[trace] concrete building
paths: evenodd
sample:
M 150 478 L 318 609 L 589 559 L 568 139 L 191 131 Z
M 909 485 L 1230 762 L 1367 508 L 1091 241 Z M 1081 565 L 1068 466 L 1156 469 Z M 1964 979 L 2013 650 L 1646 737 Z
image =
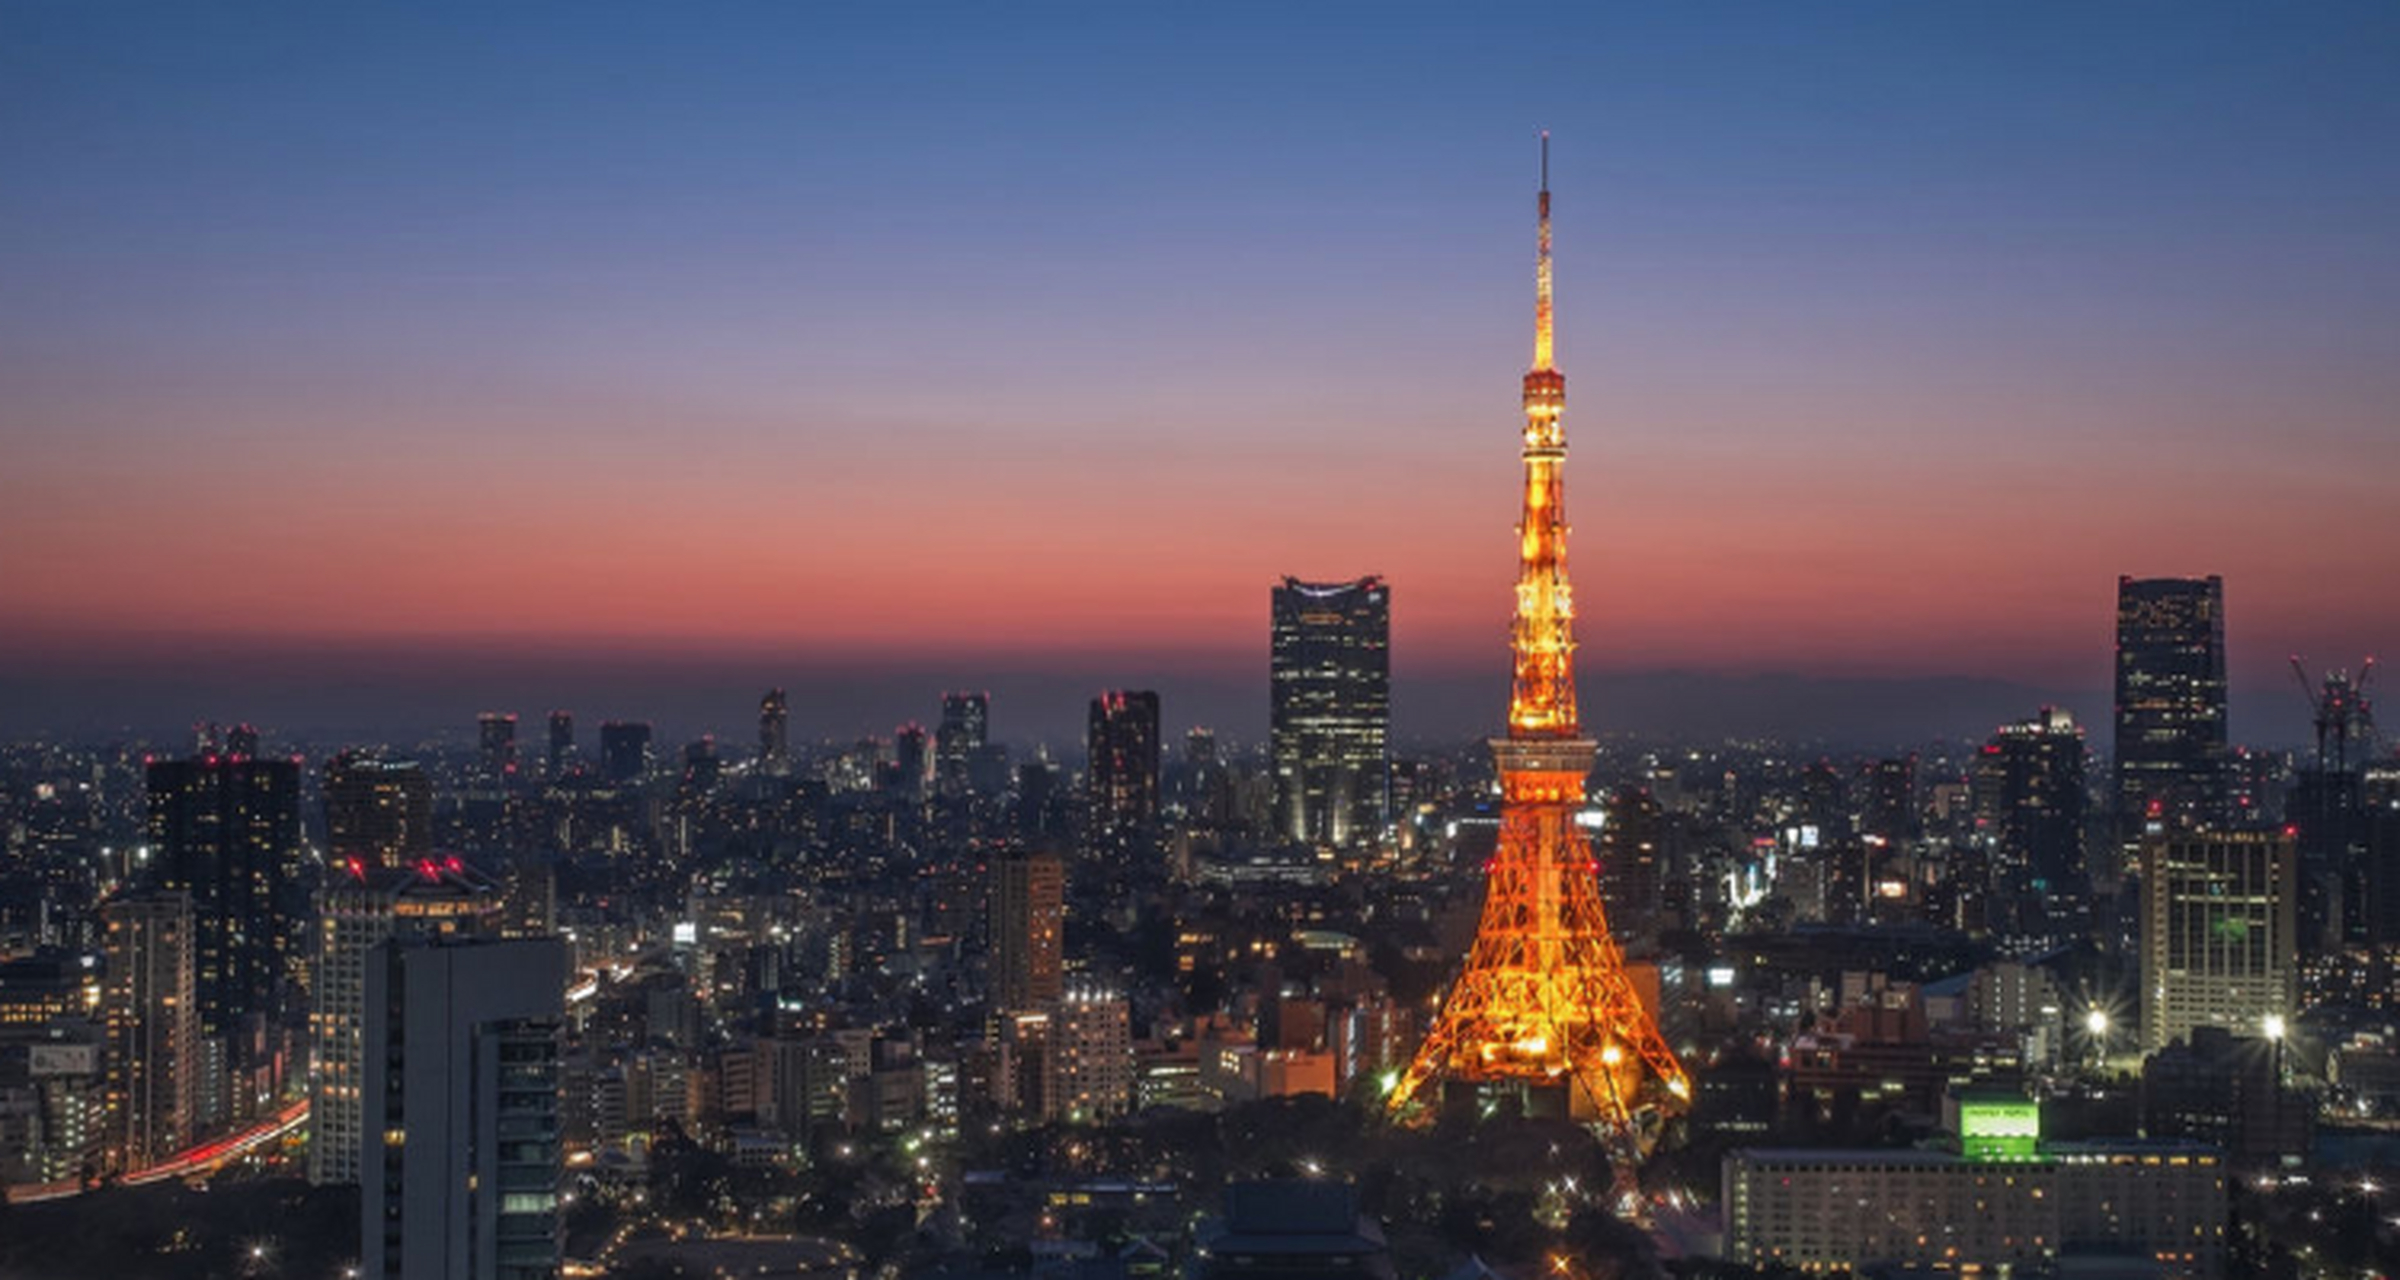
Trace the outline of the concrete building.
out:
M 1060 999 L 1064 991 L 1063 940 L 1065 873 L 1064 861 L 1052 853 L 1010 854 L 993 863 L 994 882 L 991 897 L 991 996 L 994 1009 L 1007 1012 L 1046 1007 Z
M 121 1169 L 138 1169 L 183 1148 L 196 1138 L 199 1028 L 195 989 L 196 930 L 191 897 L 180 890 L 121 896 L 102 907 L 106 946 L 107 1077 L 111 1111 L 108 1162 Z
M 2205 1280 L 2225 1274 L 2228 1169 L 2222 1151 L 2198 1144 L 2133 1140 L 2051 1144 L 2040 1141 L 2037 1105 L 2019 1101 L 1961 1106 L 1956 1150 L 1742 1149 L 1724 1160 L 1722 1195 L 1727 1261 L 1754 1266 L 1784 1265 L 1806 1272 L 1893 1268 L 1949 1271 L 2049 1271 L 2078 1256 L 2141 1257 L 2169 1276 Z
M 1126 1114 L 1134 1103 L 1135 1065 L 1128 1004 L 1123 994 L 1081 982 L 1066 992 L 1052 1021 L 1049 1063 L 1057 1079 L 1050 1093 L 1055 1117 L 1077 1122 L 1102 1121 Z
M 365 976 L 364 1112 L 380 1133 L 376 1154 L 361 1161 L 362 1209 L 361 1272 L 369 1280 L 535 1280 L 556 1275 L 560 1259 L 559 1185 L 562 1177 L 557 1052 L 567 970 L 565 944 L 555 938 L 451 943 L 393 940 L 373 949 Z
M 358 1183 L 367 1127 L 362 1103 L 366 973 L 372 949 L 392 939 L 498 936 L 501 901 L 492 883 L 455 857 L 418 859 L 410 866 L 388 867 L 360 861 L 335 872 L 318 896 L 317 949 L 310 1018 L 311 1045 L 309 1179 L 317 1185 Z
M 2168 831 L 2145 838 L 2141 847 L 2142 1048 L 2152 1053 L 2186 1036 L 2196 1026 L 2219 1026 L 2241 1035 L 2279 1035 L 2298 1009 L 2298 957 L 2296 937 L 2297 861 L 2293 838 L 2280 832 Z

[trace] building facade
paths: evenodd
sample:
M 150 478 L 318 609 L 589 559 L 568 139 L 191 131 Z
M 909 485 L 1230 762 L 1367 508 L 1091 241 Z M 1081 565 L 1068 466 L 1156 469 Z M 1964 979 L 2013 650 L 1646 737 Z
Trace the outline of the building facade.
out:
M 1746 1265 L 1863 1273 L 1871 1266 L 1967 1273 L 2051 1270 L 2063 1257 L 2140 1255 L 2169 1276 L 2208 1280 L 2225 1274 L 2228 1175 L 2221 1152 L 2194 1144 L 2130 1141 L 2043 1145 L 2032 1156 L 1984 1159 L 1938 1150 L 1745 1149 L 1727 1155 L 1722 1169 L 1726 1259 Z
M 2197 1026 L 2218 1026 L 2240 1035 L 2277 1034 L 2298 1011 L 2298 955 L 2296 938 L 2297 856 L 2293 838 L 2281 832 L 2165 832 L 2147 837 L 2140 846 L 2141 894 L 2142 1048 L 2153 1053 L 2185 1037 Z
M 937 793 L 949 799 L 964 796 L 972 790 L 975 756 L 988 745 L 989 725 L 989 695 L 981 692 L 952 692 L 942 696 L 941 715 L 935 734 L 935 781 Z
M 1119 691 L 1105 692 L 1090 703 L 1087 738 L 1089 795 L 1092 825 L 1102 835 L 1120 834 L 1152 825 L 1158 816 L 1160 796 L 1160 701 L 1155 691 Z
M 431 781 L 417 762 L 384 758 L 346 750 L 327 761 L 323 782 L 328 862 L 343 863 L 355 856 L 374 866 L 403 866 L 433 850 Z
M 199 1029 L 195 996 L 196 923 L 190 894 L 171 890 L 124 895 L 103 905 L 107 982 L 103 1003 L 107 1032 L 106 1067 L 110 1105 L 109 1163 L 120 1169 L 140 1169 L 185 1147 L 196 1138 Z
M 1389 823 L 1390 593 L 1382 579 L 1370 576 L 1345 583 L 1312 583 L 1288 576 L 1272 591 L 1271 745 L 1276 791 L 1276 824 L 1278 837 L 1297 844 L 1338 848 L 1379 839 Z
M 2222 579 L 2214 575 L 2200 579 L 2119 579 L 2115 683 L 2115 807 L 2120 842 L 2129 853 L 2149 826 L 2175 827 L 2218 822 L 2224 818 L 2227 787 L 2227 686 Z
M 361 1274 L 375 1280 L 548 1280 L 560 1265 L 559 1191 L 562 1177 L 558 1057 L 566 972 L 566 946 L 557 938 L 449 943 L 390 940 L 371 951 L 365 981 L 364 1102 L 379 1139 L 361 1165 Z
M 1064 993 L 1063 942 L 1065 867 L 1062 858 L 1050 853 L 1012 853 L 994 861 L 991 897 L 991 996 L 996 1012 L 1044 1008 L 1058 1001 Z
M 2056 937 L 2081 930 L 2090 887 L 2085 861 L 2084 832 L 2087 812 L 2084 734 L 2067 711 L 2045 707 L 2036 717 L 2002 726 L 1979 751 L 1972 776 L 1976 831 L 1990 873 L 1986 923 L 2004 935 Z
M 318 895 L 317 947 L 310 1019 L 311 1044 L 309 1178 L 317 1185 L 358 1183 L 367 1131 L 363 1088 L 366 972 L 374 947 L 393 939 L 497 936 L 501 929 L 501 899 L 493 883 L 455 857 L 438 860 L 426 858 L 402 867 L 353 866 L 339 870 Z
M 204 1127 L 251 1113 L 262 1094 L 273 1092 L 285 1007 L 306 956 L 308 903 L 299 818 L 300 776 L 298 762 L 230 752 L 148 764 L 148 833 L 153 852 L 150 885 L 189 895 L 193 922 L 193 978 L 197 1023 L 197 1123 Z

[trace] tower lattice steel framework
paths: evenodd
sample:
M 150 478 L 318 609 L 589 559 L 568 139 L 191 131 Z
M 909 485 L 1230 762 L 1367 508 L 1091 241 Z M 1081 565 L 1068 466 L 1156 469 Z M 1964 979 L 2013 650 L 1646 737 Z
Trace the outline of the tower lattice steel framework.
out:
M 1534 358 L 1523 381 L 1525 485 L 1514 627 L 1514 677 L 1507 737 L 1492 740 L 1502 791 L 1501 823 L 1477 937 L 1435 1025 L 1387 1100 L 1392 1114 L 1404 1119 L 1426 1115 L 1424 1090 L 1443 1081 L 1516 1082 L 1566 1089 L 1571 1115 L 1599 1126 L 1618 1155 L 1620 1189 L 1630 1191 L 1633 1158 L 1646 1148 L 1663 1113 L 1682 1110 L 1690 1096 L 1689 1078 L 1636 993 L 1607 924 L 1590 847 L 1575 823 L 1596 744 L 1580 735 L 1573 671 L 1572 598 L 1566 568 L 1564 377 L 1553 365 L 1551 233 L 1546 133 L 1542 143 Z

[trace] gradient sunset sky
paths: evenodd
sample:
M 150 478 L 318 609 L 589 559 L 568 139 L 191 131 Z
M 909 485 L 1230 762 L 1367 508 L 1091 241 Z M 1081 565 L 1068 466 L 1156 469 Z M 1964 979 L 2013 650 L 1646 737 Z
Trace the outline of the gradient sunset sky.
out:
M 94 5 L 3 0 L 0 4 L 0 656 L 0 730 L 61 722 L 130 688 L 179 714 L 182 683 L 226 719 L 253 696 L 296 718 L 313 695 L 452 722 L 496 698 L 602 707 L 598 672 L 693 667 L 807 687 L 871 667 L 906 704 L 795 704 L 812 732 L 928 717 L 936 690 L 1020 672 L 1074 687 L 1159 684 L 1176 720 L 1262 724 L 1268 587 L 1282 575 L 1390 578 L 1404 730 L 1412 681 L 1505 680 L 1520 375 L 1530 330 L 1535 128 L 1551 128 L 1582 660 L 1594 677 L 1981 678 L 2103 697 L 2117 575 L 2224 574 L 2237 693 L 2295 704 L 2284 655 L 2344 665 L 2400 636 L 2400 15 L 2384 2 L 1491 5 Z M 1416 729 L 1472 731 L 1472 715 L 1420 711 Z

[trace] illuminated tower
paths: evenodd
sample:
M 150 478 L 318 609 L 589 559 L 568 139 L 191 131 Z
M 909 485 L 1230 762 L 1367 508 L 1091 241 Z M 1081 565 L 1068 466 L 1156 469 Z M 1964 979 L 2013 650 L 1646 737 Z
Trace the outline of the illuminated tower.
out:
M 1476 940 L 1432 1030 L 1390 1095 L 1388 1107 L 1400 1118 L 1424 1115 L 1423 1090 L 1440 1082 L 1519 1085 L 1564 1095 L 1569 1115 L 1595 1123 L 1613 1142 L 1621 1188 L 1630 1191 L 1633 1159 L 1647 1145 L 1664 1110 L 1681 1110 L 1690 1097 L 1689 1079 L 1638 996 L 1607 925 L 1590 848 L 1574 822 L 1596 746 L 1580 734 L 1572 659 L 1572 602 L 1565 561 L 1563 376 L 1553 365 L 1551 241 L 1545 133 L 1540 211 L 1534 364 L 1523 380 L 1525 504 L 1519 531 L 1520 564 L 1513 629 L 1514 675 L 1508 735 L 1492 742 L 1504 797 L 1498 846 L 1487 868 L 1486 897 Z

